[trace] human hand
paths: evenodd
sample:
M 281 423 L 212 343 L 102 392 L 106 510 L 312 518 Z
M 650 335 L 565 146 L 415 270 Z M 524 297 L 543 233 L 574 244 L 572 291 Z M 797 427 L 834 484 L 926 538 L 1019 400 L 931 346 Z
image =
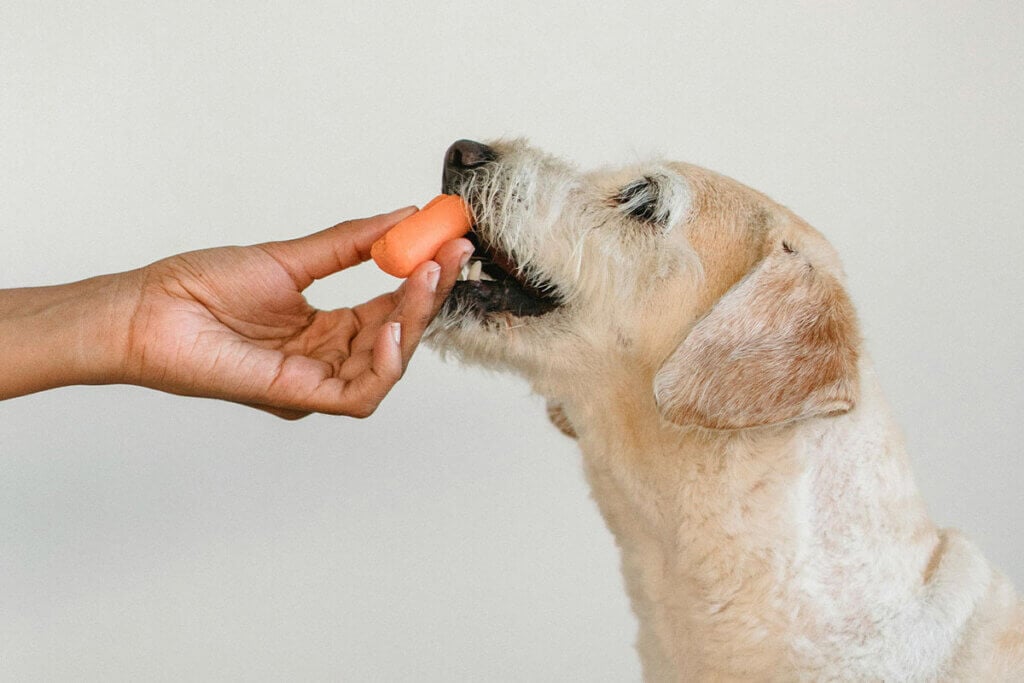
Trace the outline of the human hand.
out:
M 443 246 L 433 261 L 420 265 L 398 289 L 351 308 L 318 311 L 307 302 L 301 292 L 315 280 L 368 260 L 372 243 L 413 209 L 404 209 L 389 214 L 346 222 L 304 238 L 253 246 L 216 248 L 173 256 L 126 275 L 137 279 L 138 300 L 128 322 L 121 369 L 123 381 L 185 395 L 213 397 L 250 405 L 291 420 L 316 412 L 364 417 L 370 415 L 401 376 L 424 331 L 456 280 L 463 257 L 473 250 L 467 239 L 452 240 Z

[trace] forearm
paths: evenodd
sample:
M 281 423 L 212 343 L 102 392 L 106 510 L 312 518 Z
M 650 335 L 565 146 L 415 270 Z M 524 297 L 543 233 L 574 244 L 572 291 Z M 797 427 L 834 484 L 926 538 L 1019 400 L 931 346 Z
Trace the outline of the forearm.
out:
M 103 276 L 68 284 L 46 287 L 0 290 L 0 400 L 60 386 L 75 384 L 96 384 L 120 381 L 130 318 L 133 310 L 130 273 Z

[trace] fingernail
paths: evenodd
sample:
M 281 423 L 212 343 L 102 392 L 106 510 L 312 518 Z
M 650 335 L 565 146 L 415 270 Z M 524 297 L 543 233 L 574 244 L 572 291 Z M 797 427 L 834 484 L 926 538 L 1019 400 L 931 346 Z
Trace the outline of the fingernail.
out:
M 396 345 L 400 345 L 401 341 L 401 324 L 398 322 L 390 323 L 391 333 L 393 338 Z
M 465 251 L 462 256 L 460 260 L 460 268 L 465 266 L 469 261 L 473 253 L 473 249 L 468 249 L 470 250 Z
M 434 264 L 427 270 L 427 280 L 431 291 L 435 291 L 439 280 L 440 270 L 441 270 L 439 265 Z

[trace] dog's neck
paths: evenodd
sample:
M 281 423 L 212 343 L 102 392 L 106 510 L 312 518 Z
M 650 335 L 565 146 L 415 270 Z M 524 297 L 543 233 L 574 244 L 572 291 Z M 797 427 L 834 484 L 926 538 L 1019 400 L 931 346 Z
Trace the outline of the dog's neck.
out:
M 586 473 L 601 511 L 621 549 L 627 589 L 641 626 L 638 644 L 647 680 L 673 680 L 814 668 L 822 672 L 829 668 L 828 655 L 844 639 L 860 638 L 878 623 L 893 623 L 892 614 L 911 614 L 944 551 L 939 533 L 927 517 L 911 476 L 903 448 L 870 368 L 862 367 L 862 396 L 857 408 L 843 416 L 818 419 L 795 427 L 777 427 L 727 433 L 678 428 L 659 418 L 648 380 L 619 377 L 559 398 L 579 437 Z M 952 644 L 944 635 L 933 644 L 915 644 L 918 651 L 932 647 L 935 662 L 947 658 Z M 871 662 L 877 673 L 898 673 L 901 663 Z

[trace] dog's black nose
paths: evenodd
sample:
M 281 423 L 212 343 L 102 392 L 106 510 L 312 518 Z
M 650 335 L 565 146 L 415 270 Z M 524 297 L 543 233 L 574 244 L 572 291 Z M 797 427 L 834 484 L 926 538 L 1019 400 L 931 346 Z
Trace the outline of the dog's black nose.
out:
M 445 166 L 455 171 L 474 168 L 495 160 L 496 154 L 493 149 L 488 146 L 478 142 L 463 139 L 452 144 L 447 151 L 445 159 Z
M 459 191 L 459 187 L 474 169 L 496 160 L 497 154 L 493 149 L 481 143 L 464 139 L 456 142 L 449 147 L 445 155 L 442 179 L 442 193 L 448 194 Z

